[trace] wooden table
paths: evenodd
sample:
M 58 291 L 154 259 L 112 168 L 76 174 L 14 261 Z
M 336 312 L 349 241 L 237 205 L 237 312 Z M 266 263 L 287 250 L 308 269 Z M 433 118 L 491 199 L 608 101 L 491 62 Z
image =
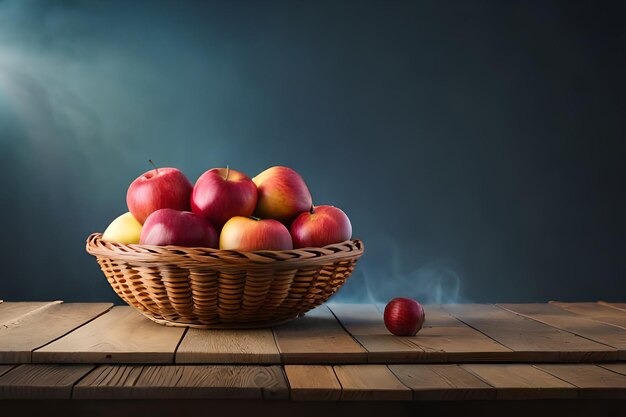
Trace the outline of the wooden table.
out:
M 244 330 L 202 330 L 156 325 L 130 307 L 106 303 L 0 302 L 0 410 L 14 408 L 35 414 L 56 407 L 68 416 L 115 406 L 119 415 L 137 415 L 137 407 L 154 415 L 210 406 L 226 415 L 246 412 L 251 409 L 279 415 L 312 415 L 357 412 L 361 415 L 400 414 L 426 410 L 464 411 L 473 406 L 479 407 L 483 415 L 524 412 L 553 407 L 560 411 L 601 410 L 626 407 L 626 304 L 601 302 L 589 303 L 425 305 L 426 321 L 423 329 L 414 337 L 394 337 L 384 327 L 380 306 L 369 304 L 327 304 L 312 311 L 304 317 L 272 329 Z

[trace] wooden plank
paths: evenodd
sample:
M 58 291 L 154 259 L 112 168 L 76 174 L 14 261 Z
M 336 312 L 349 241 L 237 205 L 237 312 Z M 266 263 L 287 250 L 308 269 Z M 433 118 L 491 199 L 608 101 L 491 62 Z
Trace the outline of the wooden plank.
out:
M 333 367 L 343 389 L 340 400 L 361 401 L 407 401 L 412 399 L 412 390 L 402 384 L 386 365 L 375 365 L 342 365 Z
M 549 373 L 580 388 L 579 393 L 580 398 L 626 399 L 626 376 L 592 364 L 541 364 L 536 367 Z
M 577 398 L 577 388 L 566 382 L 528 364 L 466 364 L 461 367 L 477 376 L 496 389 L 496 399 L 501 400 L 549 399 L 572 398 Z
M 455 318 L 440 305 L 424 305 L 425 312 L 425 325 L 411 341 L 420 347 L 426 352 L 425 361 L 432 362 L 468 362 L 491 361 L 510 361 L 514 359 L 513 351 L 488 337 Z
M 611 306 L 604 303 L 570 303 L 556 302 L 552 301 L 550 304 L 573 313 L 586 317 L 593 320 L 626 329 L 626 311 L 611 307 Z
M 563 361 L 572 362 L 617 360 L 618 354 L 616 349 L 578 336 L 521 316 L 492 305 L 464 304 L 451 304 L 443 307 L 457 318 L 505 346 L 513 350 L 516 361 L 556 362 Z
M 331 304 L 330 307 L 342 324 L 368 351 L 368 363 L 420 362 L 492 361 L 508 361 L 513 359 L 513 351 L 463 323 L 453 317 L 439 306 L 425 305 L 426 320 L 423 327 L 415 337 L 398 337 L 391 335 L 384 325 L 382 314 L 375 305 Z
M 288 399 L 289 391 L 284 374 L 280 366 L 172 365 L 167 366 L 157 365 L 133 365 L 129 366 L 119 365 L 106 365 L 99 367 L 75 386 L 73 398 L 88 399 L 209 399 Z
M 352 338 L 343 328 L 326 306 L 323 305 L 307 313 L 305 316 L 274 328 L 275 339 L 280 352 L 283 363 L 288 364 L 341 363 L 362 363 L 367 361 L 367 351 Z
M 372 304 L 335 304 L 327 305 L 347 331 L 367 350 L 367 362 L 374 363 L 405 362 L 415 362 L 423 356 L 424 350 L 412 343 L 408 338 L 395 336 L 389 332 L 385 326 L 382 313 Z
M 48 301 L 44 302 L 8 302 L 0 304 L 0 328 L 7 327 L 12 327 L 19 323 L 20 319 L 24 318 L 31 314 L 35 313 L 53 305 L 61 304 L 62 301 Z
M 622 360 L 626 359 L 626 329 L 619 328 L 599 321 L 595 321 L 560 308 L 554 305 L 546 304 L 498 304 L 498 306 L 512 312 L 551 326 L 612 347 L 618 349 L 618 359 Z
M 119 306 L 64 337 L 44 347 L 33 352 L 33 361 L 51 363 L 173 363 L 175 350 L 186 328 L 165 326 L 152 322 L 130 306 Z
M 333 369 L 331 366 L 315 365 L 285 365 L 284 369 L 289 383 L 292 400 L 309 401 L 332 401 L 340 399 L 342 389 Z
M 626 311 L 626 303 L 619 303 L 602 301 L 598 301 L 599 304 L 603 305 L 617 309 L 624 311 Z
M 207 330 L 190 328 L 186 333 L 176 352 L 176 363 L 241 363 L 280 364 L 280 354 L 274 340 L 272 329 L 226 330 Z
M 601 363 L 603 364 L 598 364 L 598 366 L 623 375 L 626 375 L 626 363 Z
M 493 361 L 515 361 L 515 353 L 507 347 L 493 340 L 474 329 L 462 324 L 461 326 L 425 327 L 414 337 L 409 340 L 425 350 L 424 361 L 433 362 L 470 362 Z
M 10 370 L 16 366 L 14 365 L 0 365 L 0 376 L 6 373 Z
M 71 398 L 72 386 L 94 368 L 92 365 L 32 365 L 31 364 L 18 366 L 0 377 L 0 399 L 67 399 Z
M 496 393 L 495 389 L 474 375 L 454 364 L 435 365 L 413 364 L 403 364 L 401 365 L 389 365 L 389 368 L 403 384 L 412 389 L 414 400 L 434 400 L 438 401 L 457 400 L 495 400 Z
M 75 329 L 111 309 L 112 303 L 68 303 L 50 305 L 33 313 L 23 315 L 9 327 L 0 327 L 0 363 L 29 363 L 32 359 L 32 351 L 43 346 Z

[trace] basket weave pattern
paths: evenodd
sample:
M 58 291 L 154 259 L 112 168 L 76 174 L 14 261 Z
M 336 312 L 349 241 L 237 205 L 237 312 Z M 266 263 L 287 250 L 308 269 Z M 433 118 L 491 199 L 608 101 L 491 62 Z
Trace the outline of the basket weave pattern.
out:
M 166 325 L 206 328 L 243 328 L 271 326 L 294 318 L 323 303 L 340 288 L 351 274 L 358 259 L 364 253 L 361 240 L 352 240 L 320 248 L 307 248 L 283 251 L 264 251 L 246 252 L 173 246 L 126 245 L 102 241 L 100 233 L 89 235 L 86 247 L 87 252 L 95 256 L 110 285 L 123 300 L 154 321 Z

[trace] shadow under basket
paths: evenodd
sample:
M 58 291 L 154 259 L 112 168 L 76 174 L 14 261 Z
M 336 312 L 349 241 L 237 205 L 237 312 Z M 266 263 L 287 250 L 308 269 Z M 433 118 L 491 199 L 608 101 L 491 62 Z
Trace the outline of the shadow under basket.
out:
M 123 300 L 157 323 L 168 325 L 201 328 L 256 328 L 277 325 L 295 318 L 323 303 L 340 288 L 351 274 L 357 261 L 364 252 L 361 240 L 351 240 L 319 248 L 308 248 L 280 251 L 262 251 L 246 252 L 174 246 L 128 245 L 102 241 L 100 233 L 94 233 L 87 240 L 86 249 L 89 254 L 94 255 L 111 286 Z

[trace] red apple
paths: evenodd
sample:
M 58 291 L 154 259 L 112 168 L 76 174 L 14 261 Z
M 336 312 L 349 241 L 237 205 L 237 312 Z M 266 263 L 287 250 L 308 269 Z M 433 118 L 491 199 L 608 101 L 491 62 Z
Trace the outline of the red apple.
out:
M 156 168 L 143 174 L 132 182 L 127 192 L 127 206 L 133 217 L 143 224 L 150 214 L 160 209 L 167 208 L 183 211 L 190 211 L 190 201 L 193 185 L 180 170 L 173 168 Z
M 140 244 L 164 246 L 169 245 L 192 247 L 204 247 L 217 248 L 218 242 L 218 236 L 213 226 L 202 216 L 186 211 L 182 211 L 167 208 L 154 211 L 146 220 L 143 226 L 140 237 Z
M 311 207 L 309 211 L 301 213 L 293 222 L 290 229 L 293 241 L 294 248 L 311 247 L 321 247 L 332 244 L 343 242 L 351 238 L 352 233 L 352 229 L 350 221 L 346 214 L 341 210 L 333 206 L 323 206 Z
M 263 220 L 253 217 L 235 216 L 226 222 L 221 232 L 219 245 L 221 249 L 244 251 L 267 250 L 288 250 L 293 248 L 291 237 L 286 227 L 281 223 L 276 220 L 270 219 Z
M 421 329 L 425 319 L 425 313 L 423 307 L 415 300 L 407 298 L 395 298 L 386 305 L 384 312 L 384 321 L 385 325 L 390 332 L 397 336 L 413 336 Z
M 257 188 L 253 181 L 243 173 L 227 168 L 215 168 L 207 171 L 199 177 L 193 189 L 191 197 L 191 209 L 195 213 L 203 216 L 219 230 L 232 216 L 249 216 L 253 214 L 257 201 Z
M 258 198 L 255 216 L 262 218 L 269 218 L 278 220 L 288 225 L 299 213 L 309 210 L 312 204 L 312 198 L 309 189 L 300 175 L 295 171 L 287 167 L 279 166 L 274 166 L 262 172 L 252 179 L 258 188 Z

